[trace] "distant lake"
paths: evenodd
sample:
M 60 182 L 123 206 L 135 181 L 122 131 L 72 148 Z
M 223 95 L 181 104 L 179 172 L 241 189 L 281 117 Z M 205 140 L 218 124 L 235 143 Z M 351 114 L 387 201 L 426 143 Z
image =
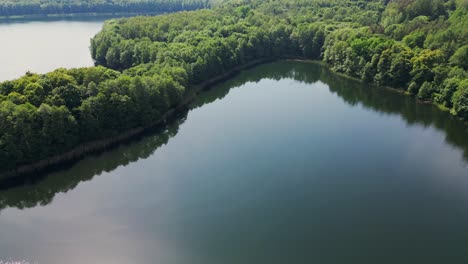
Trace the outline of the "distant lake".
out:
M 161 130 L 102 154 L 88 157 L 65 170 L 49 174 L 42 179 L 25 185 L 0 191 L 0 258 L 25 259 L 32 263 L 63 264 L 93 263 L 224 264 L 307 264 L 396 264 L 463 264 L 468 263 L 468 132 L 466 124 L 433 106 L 418 103 L 412 98 L 337 76 L 318 64 L 294 62 L 278 62 L 250 69 L 202 94 L 185 113 Z
M 91 38 L 101 30 L 104 20 L 112 18 L 111 16 L 100 16 L 98 17 L 81 17 L 64 19 L 56 18 L 43 19 L 43 21 L 15 20 L 0 20 L 0 81 L 8 80 L 17 78 L 23 75 L 28 71 L 39 73 L 45 73 L 61 67 L 69 68 L 90 66 L 94 65 L 91 57 L 89 47 Z

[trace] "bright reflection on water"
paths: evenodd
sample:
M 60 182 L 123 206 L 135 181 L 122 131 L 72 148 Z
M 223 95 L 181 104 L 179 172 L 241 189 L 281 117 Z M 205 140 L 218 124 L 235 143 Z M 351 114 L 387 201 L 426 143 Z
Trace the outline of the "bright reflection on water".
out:
M 468 132 L 465 124 L 432 106 L 419 104 L 410 98 L 338 77 L 316 64 L 283 62 L 260 66 L 250 70 L 202 95 L 187 114 L 177 120 L 164 131 L 98 156 L 86 158 L 69 169 L 49 175 L 41 181 L 26 186 L 0 191 L 0 256 L 25 259 L 42 263 L 188 263 L 192 264 L 221 263 L 360 263 L 468 263 Z
M 0 82 L 3 81 L 17 78 L 23 75 L 28 71 L 39 73 L 45 73 L 61 67 L 68 68 L 92 66 L 94 64 L 89 51 L 90 40 L 101 28 L 104 20 L 110 17 L 98 17 L 96 18 L 85 18 L 61 20 L 33 21 L 28 20 L 7 22 L 8 21 L 0 21 Z

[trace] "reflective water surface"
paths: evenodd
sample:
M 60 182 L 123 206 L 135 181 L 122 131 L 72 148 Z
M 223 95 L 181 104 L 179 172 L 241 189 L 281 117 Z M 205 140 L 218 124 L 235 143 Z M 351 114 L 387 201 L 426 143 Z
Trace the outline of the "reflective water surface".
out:
M 188 263 L 192 264 L 221 263 L 373 263 L 468 263 L 468 126 L 434 106 L 417 103 L 411 98 L 339 77 L 317 64 L 294 62 L 279 62 L 253 68 L 199 96 L 188 111 L 162 131 L 102 154 L 88 157 L 66 170 L 54 173 L 36 182 L 0 191 L 0 258 L 24 259 L 41 263 Z
M 111 18 L 111 16 L 101 16 L 97 17 L 59 18 L 44 19 L 41 21 L 19 20 L 0 20 L 0 82 L 3 81 L 17 78 L 23 75 L 28 71 L 38 73 L 45 73 L 61 67 L 68 68 L 92 66 L 94 64 L 89 51 L 90 40 L 101 28 L 105 19 Z

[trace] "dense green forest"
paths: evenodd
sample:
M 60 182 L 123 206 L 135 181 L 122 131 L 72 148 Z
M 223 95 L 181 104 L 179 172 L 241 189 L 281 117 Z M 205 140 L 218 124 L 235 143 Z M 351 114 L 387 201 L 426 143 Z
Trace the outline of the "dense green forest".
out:
M 99 66 L 70 70 L 60 69 L 47 74 L 28 74 L 21 79 L 0 83 L 0 168 L 7 169 L 62 153 L 84 142 L 116 135 L 131 128 L 152 124 L 170 109 L 179 104 L 188 90 L 195 85 L 248 62 L 285 58 L 297 58 L 323 60 L 334 70 L 379 85 L 396 87 L 424 101 L 432 101 L 468 121 L 468 0 L 404 0 L 386 1 L 322 0 L 227 0 L 210 9 L 150 17 L 137 17 L 108 21 L 101 32 L 91 42 L 91 53 Z
M 290 63 L 284 62 L 280 64 L 269 64 L 250 70 L 250 72 L 229 80 L 213 89 L 201 94 L 190 108 L 198 108 L 222 99 L 228 95 L 231 90 L 250 82 L 258 82 L 265 78 L 279 80 L 286 78 L 312 84 L 320 80 L 327 84 L 331 92 L 336 94 L 348 104 L 353 105 L 359 102 L 366 108 L 385 113 L 398 113 L 408 125 L 416 123 L 433 126 L 446 133 L 446 140 L 452 146 L 463 150 L 465 160 L 468 161 L 468 138 L 460 136 L 459 131 L 463 131 L 463 124 L 455 118 L 449 118 L 443 113 L 439 111 L 434 111 L 434 115 L 420 114 L 429 108 L 411 102 L 411 98 L 403 97 L 396 93 L 385 92 L 386 96 L 382 96 L 382 90 L 378 89 L 369 90 L 366 84 L 355 82 L 349 82 L 349 85 L 342 85 L 346 78 L 332 73 L 328 70 L 317 65 L 321 70 L 311 75 L 311 65 L 306 63 Z M 130 164 L 149 157 L 158 149 L 167 143 L 179 133 L 179 127 L 187 120 L 187 112 L 182 111 L 177 118 L 155 134 L 133 142 L 107 154 L 94 157 L 90 159 L 85 159 L 72 169 L 50 175 L 32 185 L 27 185 L 16 188 L 3 190 L 0 183 L 0 212 L 7 207 L 30 208 L 40 205 L 44 206 L 52 202 L 56 194 L 66 192 L 76 188 L 82 181 L 89 181 L 94 177 L 98 177 L 105 172 L 113 171 L 120 166 Z
M 233 67 L 255 59 L 290 57 L 323 60 L 334 70 L 367 81 L 404 90 L 424 101 L 433 101 L 468 120 L 467 96 L 468 88 L 468 28 L 467 1 L 419 0 L 398 0 L 389 2 L 336 0 L 332 1 L 306 1 L 296 0 L 274 1 L 254 1 L 229 1 L 214 9 L 159 17 L 140 17 L 108 22 L 102 31 L 92 40 L 92 54 L 98 64 L 121 71 L 132 77 L 160 74 L 163 69 L 178 69 L 186 75 L 189 83 L 196 83 L 221 73 Z
M 211 0 L 2 0 L 0 3 L 0 17 L 5 16 L 43 15 L 71 14 L 90 13 L 155 13 L 172 12 L 184 10 L 192 10 L 210 7 Z

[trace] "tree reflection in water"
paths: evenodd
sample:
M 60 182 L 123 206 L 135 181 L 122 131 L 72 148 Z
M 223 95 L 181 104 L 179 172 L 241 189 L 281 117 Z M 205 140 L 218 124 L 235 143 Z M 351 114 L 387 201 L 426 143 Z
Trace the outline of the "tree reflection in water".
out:
M 432 126 L 445 133 L 445 141 L 452 146 L 463 150 L 463 160 L 468 161 L 468 127 L 465 123 L 432 105 L 418 103 L 415 99 L 386 89 L 375 87 L 371 85 L 351 80 L 333 73 L 327 68 L 315 63 L 295 62 L 284 61 L 264 65 L 242 72 L 237 76 L 223 83 L 219 84 L 213 89 L 204 92 L 190 105 L 191 110 L 224 98 L 230 90 L 249 82 L 258 82 L 263 79 L 281 80 L 286 78 L 310 84 L 320 81 L 326 84 L 331 92 L 339 96 L 345 102 L 350 105 L 361 105 L 366 108 L 385 115 L 398 115 L 409 125 Z M 141 159 L 146 159 L 178 133 L 179 127 L 187 119 L 187 112 L 181 114 L 165 127 L 157 130 L 141 138 L 121 145 L 109 151 L 88 157 L 63 170 L 45 175 L 38 176 L 34 181 L 24 182 L 21 186 L 10 188 L 4 188 L 0 192 L 0 210 L 10 207 L 21 209 L 34 207 L 39 205 L 44 206 L 50 203 L 56 194 L 74 189 L 80 182 L 89 181 L 105 172 L 110 172 L 121 166 L 125 166 Z

